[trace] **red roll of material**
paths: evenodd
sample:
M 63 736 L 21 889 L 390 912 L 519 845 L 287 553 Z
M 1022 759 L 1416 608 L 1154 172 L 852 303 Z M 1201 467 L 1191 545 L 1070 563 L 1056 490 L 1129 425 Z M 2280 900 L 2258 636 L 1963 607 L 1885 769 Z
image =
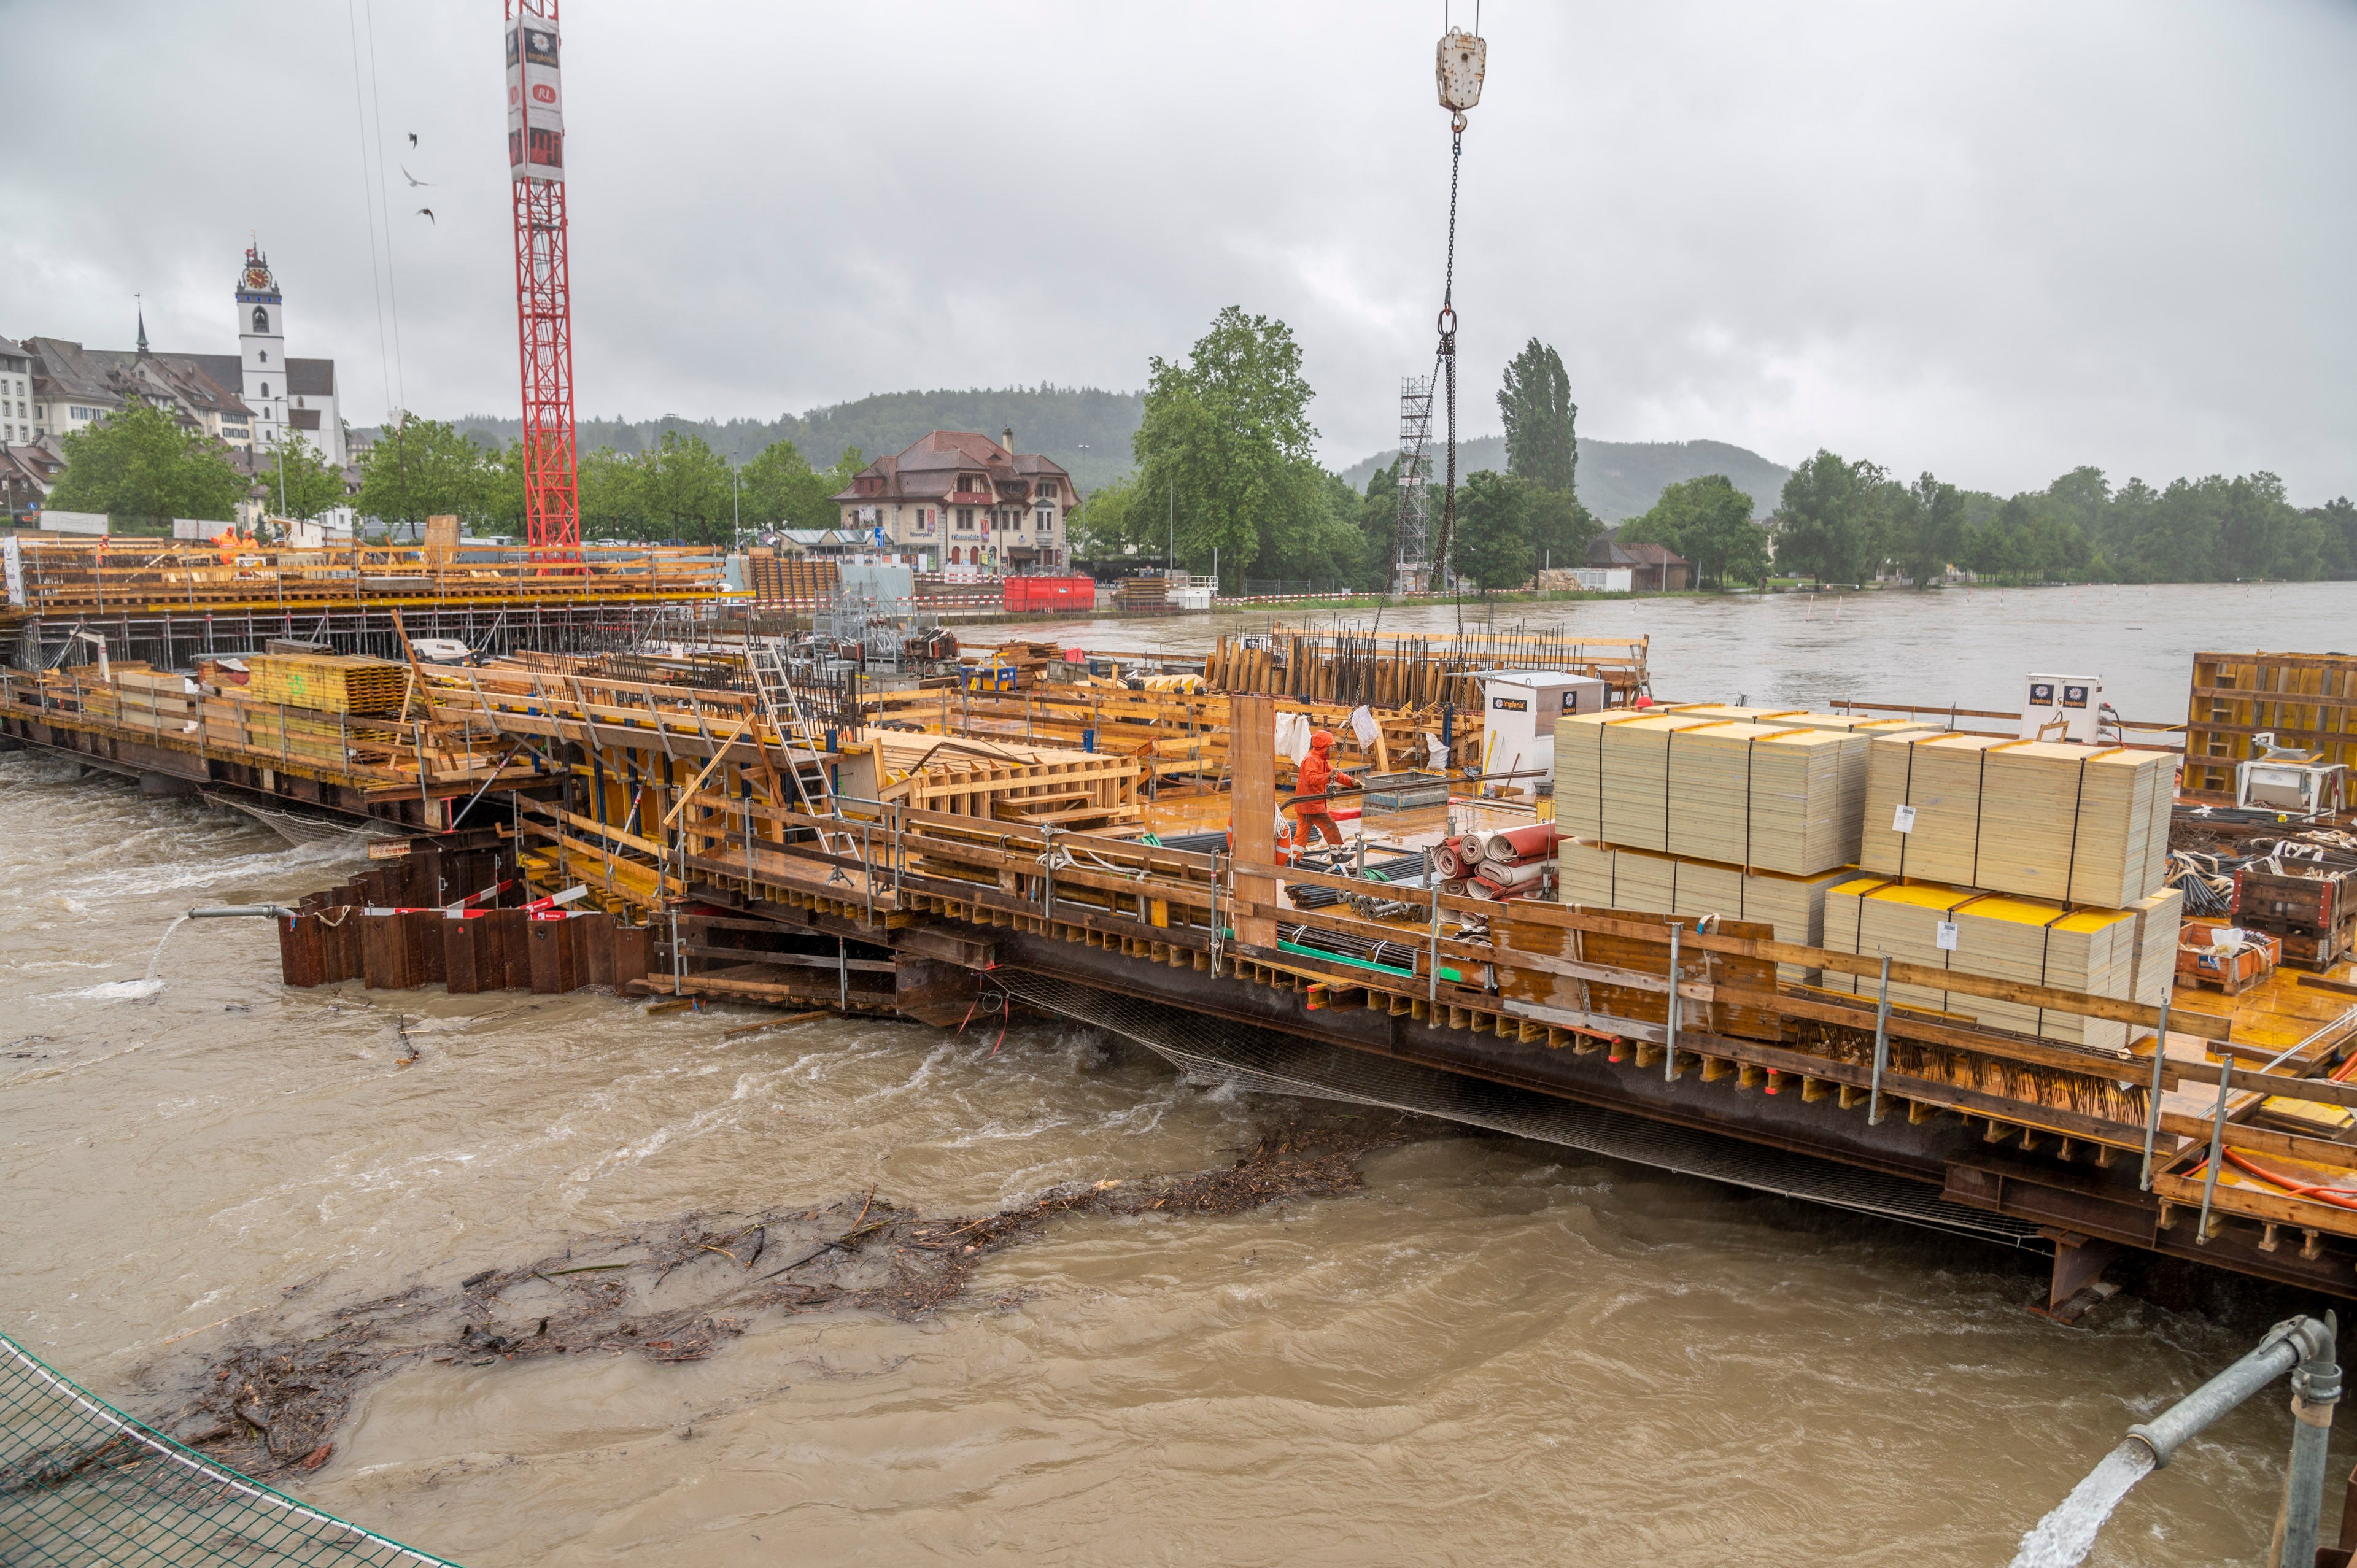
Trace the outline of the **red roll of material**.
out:
M 1518 888 L 1541 882 L 1547 869 L 1547 864 L 1542 860 L 1534 860 L 1526 863 L 1509 865 L 1497 862 L 1484 862 L 1478 874 L 1478 880 L 1496 889 Z
M 1539 822 L 1507 831 L 1490 833 L 1484 837 L 1483 853 L 1486 860 L 1510 863 L 1550 856 L 1556 852 L 1559 837 L 1557 827 L 1554 822 Z
M 1493 901 L 1499 897 L 1497 890 L 1482 881 L 1475 880 L 1467 884 L 1463 896 L 1478 901 Z
M 1463 869 L 1458 854 L 1448 843 L 1445 842 L 1434 851 L 1433 868 L 1442 879 L 1450 879 L 1461 876 Z

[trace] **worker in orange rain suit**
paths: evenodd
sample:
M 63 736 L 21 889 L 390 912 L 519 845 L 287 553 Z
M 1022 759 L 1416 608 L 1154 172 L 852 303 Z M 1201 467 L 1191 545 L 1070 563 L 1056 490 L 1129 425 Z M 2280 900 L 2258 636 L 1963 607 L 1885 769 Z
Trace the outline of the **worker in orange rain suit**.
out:
M 1335 739 L 1331 733 L 1321 728 L 1313 734 L 1308 753 L 1298 768 L 1297 793 L 1303 795 L 1322 795 L 1330 788 L 1355 788 L 1355 780 L 1333 769 L 1329 757 Z M 1328 843 L 1338 846 L 1344 841 L 1331 816 L 1329 803 L 1322 800 L 1303 800 L 1297 804 L 1302 837 L 1306 843 L 1313 832 Z

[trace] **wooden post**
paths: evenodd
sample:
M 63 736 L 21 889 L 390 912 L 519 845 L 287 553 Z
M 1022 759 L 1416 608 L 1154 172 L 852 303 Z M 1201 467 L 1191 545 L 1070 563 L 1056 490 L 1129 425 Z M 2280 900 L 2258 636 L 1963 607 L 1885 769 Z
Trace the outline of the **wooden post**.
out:
M 1237 902 L 1275 906 L 1280 892 L 1275 876 L 1245 869 L 1275 866 L 1275 700 L 1264 695 L 1236 696 L 1232 708 L 1231 755 L 1233 770 L 1232 795 L 1232 831 L 1234 853 L 1233 888 Z M 1237 941 L 1269 950 L 1276 946 L 1276 922 L 1273 916 L 1246 916 L 1239 912 L 1234 923 Z

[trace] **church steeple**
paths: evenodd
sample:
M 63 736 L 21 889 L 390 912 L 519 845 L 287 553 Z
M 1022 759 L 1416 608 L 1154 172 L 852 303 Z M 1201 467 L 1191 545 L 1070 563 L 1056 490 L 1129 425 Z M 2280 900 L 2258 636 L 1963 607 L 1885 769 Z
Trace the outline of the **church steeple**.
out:
M 139 295 L 134 295 L 138 315 L 137 336 L 137 357 L 145 358 L 149 352 L 149 344 L 144 323 L 144 303 Z

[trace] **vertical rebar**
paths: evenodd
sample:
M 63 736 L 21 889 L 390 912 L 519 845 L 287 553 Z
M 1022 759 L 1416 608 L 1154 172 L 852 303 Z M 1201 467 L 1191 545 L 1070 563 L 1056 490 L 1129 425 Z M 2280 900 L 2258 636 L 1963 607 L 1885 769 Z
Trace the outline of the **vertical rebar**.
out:
M 2221 1040 L 2219 1091 L 2213 1113 L 2213 1122 L 2203 1190 L 2203 1195 L 2195 1240 L 2197 1245 L 2206 1245 L 2212 1205 L 2222 1156 L 2222 1134 L 2233 1060 L 2228 1043 Z
M 2148 1091 L 2148 1110 L 2139 1189 L 2151 1190 L 2155 1151 L 2162 1111 L 2163 1081 L 2170 998 L 2165 994 L 2159 1005 L 2153 1069 Z
M 1677 1076 L 1677 1043 L 1680 1001 L 1678 988 L 1680 970 L 1680 928 L 1674 921 L 1670 928 L 1668 971 L 1669 985 L 1665 1008 L 1665 1028 L 1664 1077 L 1666 1082 L 1674 1082 Z
M 1869 1125 L 1878 1124 L 1881 1115 L 1879 1105 L 1882 1080 L 1888 1063 L 1888 1024 L 1890 1011 L 1889 979 L 1890 960 L 1886 952 L 1880 960 L 1880 982 L 1869 1093 Z

